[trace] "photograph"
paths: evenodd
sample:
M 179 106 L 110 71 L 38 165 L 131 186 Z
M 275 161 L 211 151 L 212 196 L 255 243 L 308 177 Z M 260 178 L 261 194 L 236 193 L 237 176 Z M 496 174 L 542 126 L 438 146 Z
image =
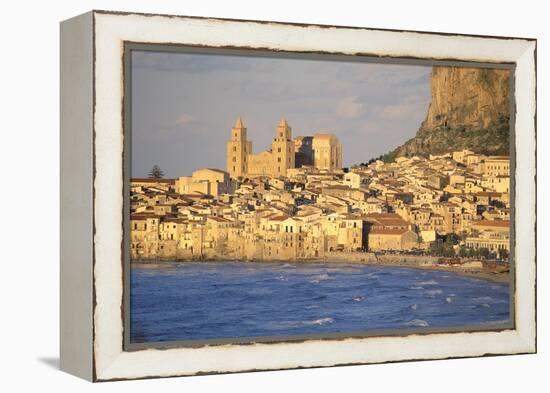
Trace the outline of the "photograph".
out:
M 514 191 L 514 68 L 506 64 L 377 59 L 368 57 L 323 55 L 127 43 L 125 54 L 124 122 L 126 167 L 125 219 L 125 330 L 127 344 L 141 346 L 305 340 L 443 332 L 494 331 L 514 328 L 514 263 L 513 253 Z

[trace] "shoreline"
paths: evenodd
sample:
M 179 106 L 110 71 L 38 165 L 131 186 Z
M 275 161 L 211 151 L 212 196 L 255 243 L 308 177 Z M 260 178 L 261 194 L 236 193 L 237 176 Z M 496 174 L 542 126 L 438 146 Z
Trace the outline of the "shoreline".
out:
M 409 255 L 393 255 L 389 256 L 391 260 L 387 260 L 388 256 L 384 255 L 384 260 L 365 258 L 360 260 L 354 259 L 310 259 L 282 260 L 237 260 L 227 259 L 223 260 L 217 259 L 187 260 L 130 260 L 130 267 L 145 267 L 152 268 L 161 267 L 165 264 L 170 264 L 192 262 L 215 262 L 219 263 L 230 262 L 257 263 L 263 264 L 272 263 L 284 263 L 293 265 L 312 264 L 351 264 L 382 267 L 396 267 L 418 269 L 422 270 L 443 271 L 454 273 L 460 276 L 484 280 L 499 283 L 511 283 L 511 276 L 509 271 L 498 271 L 485 268 L 464 268 L 457 266 L 430 264 L 416 260 L 422 258 L 426 259 L 435 258 L 430 256 L 415 258 L 411 260 Z

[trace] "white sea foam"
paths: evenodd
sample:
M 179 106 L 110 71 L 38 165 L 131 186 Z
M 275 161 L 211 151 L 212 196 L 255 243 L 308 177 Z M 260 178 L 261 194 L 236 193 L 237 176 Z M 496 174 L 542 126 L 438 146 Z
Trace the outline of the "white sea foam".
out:
M 438 285 L 438 282 L 432 279 L 433 280 L 422 281 L 415 284 L 417 284 L 422 286 L 423 285 Z
M 426 321 L 421 319 L 414 319 L 410 321 L 405 323 L 405 325 L 409 326 L 420 327 L 428 327 L 429 325 L 430 324 Z
M 418 305 L 415 303 L 416 304 L 413 304 L 409 307 L 413 310 L 417 310 L 418 309 Z
M 327 274 L 325 273 L 314 277 L 313 280 L 309 281 L 312 283 L 318 283 L 322 281 L 329 280 L 333 279 Z
M 439 289 L 435 289 L 437 290 L 429 290 L 425 292 L 426 296 L 430 297 L 434 297 L 443 293 L 443 291 Z
M 446 301 L 447 303 L 451 303 L 453 301 L 452 297 L 446 297 Z
M 335 320 L 333 318 L 329 317 L 324 317 L 326 318 L 322 318 L 315 320 L 311 321 L 307 321 L 303 322 L 304 324 L 309 325 L 326 325 L 334 323 Z
M 409 288 L 409 289 L 414 290 L 420 290 L 425 288 L 421 286 L 412 286 L 410 287 Z
M 305 308 L 303 309 L 316 309 L 320 307 L 317 305 L 308 305 L 303 307 Z
M 491 306 L 487 303 L 483 303 L 479 306 L 486 308 L 490 308 Z
M 371 273 L 366 274 L 366 277 L 374 279 L 377 279 L 379 277 L 375 272 L 371 272 Z
M 363 301 L 365 298 L 365 296 L 355 296 L 353 299 L 354 301 L 359 302 Z
M 493 298 L 489 296 L 482 296 L 484 297 L 479 297 L 473 298 L 474 301 L 478 301 L 485 302 L 493 300 Z
M 281 275 L 281 276 L 276 277 L 276 280 L 281 281 L 286 281 L 284 282 L 288 281 L 288 278 L 284 276 Z

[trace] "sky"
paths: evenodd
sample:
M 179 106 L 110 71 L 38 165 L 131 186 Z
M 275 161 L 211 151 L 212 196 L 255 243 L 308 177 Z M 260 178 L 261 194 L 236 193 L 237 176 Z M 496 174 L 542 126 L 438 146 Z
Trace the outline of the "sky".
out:
M 334 133 L 343 145 L 343 166 L 357 164 L 386 153 L 415 135 L 426 114 L 430 99 L 430 66 L 402 65 L 286 58 L 276 58 L 164 52 L 132 51 L 131 140 L 131 177 L 146 177 L 153 165 L 159 165 L 169 179 L 189 175 L 196 169 L 208 167 L 226 169 L 226 143 L 237 117 L 241 116 L 248 131 L 248 139 L 252 141 L 254 154 L 269 149 L 280 119 L 284 116 L 292 128 L 293 137 L 321 132 Z

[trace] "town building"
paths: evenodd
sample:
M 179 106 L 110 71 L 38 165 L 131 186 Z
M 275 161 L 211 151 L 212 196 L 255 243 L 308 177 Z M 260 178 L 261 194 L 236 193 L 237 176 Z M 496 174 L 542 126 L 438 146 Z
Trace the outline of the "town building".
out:
M 242 120 L 238 117 L 227 145 L 227 171 L 213 168 L 204 168 L 176 179 L 130 179 L 130 256 L 132 260 L 288 260 L 329 259 L 339 256 L 365 258 L 364 252 L 409 252 L 416 249 L 430 250 L 430 245 L 449 237 L 460 240 L 456 247 L 506 257 L 510 250 L 510 198 L 509 159 L 502 156 L 484 156 L 467 150 L 428 157 L 400 157 L 394 162 L 377 161 L 352 167 L 350 171 L 342 171 L 342 149 L 336 136 L 328 134 L 293 137 L 291 128 L 284 118 L 279 124 L 269 150 L 254 154 Z
M 231 131 L 231 136 L 227 144 L 227 170 L 231 178 L 267 176 L 272 177 L 287 176 L 289 170 L 304 166 L 311 166 L 318 169 L 329 171 L 340 170 L 342 166 L 342 147 L 335 135 L 331 134 L 315 134 L 311 136 L 292 138 L 292 129 L 285 118 L 282 118 L 276 129 L 276 134 L 271 143 L 271 149 L 254 154 L 252 150 L 252 142 L 247 139 L 247 129 L 244 125 L 242 119 L 239 117 Z

